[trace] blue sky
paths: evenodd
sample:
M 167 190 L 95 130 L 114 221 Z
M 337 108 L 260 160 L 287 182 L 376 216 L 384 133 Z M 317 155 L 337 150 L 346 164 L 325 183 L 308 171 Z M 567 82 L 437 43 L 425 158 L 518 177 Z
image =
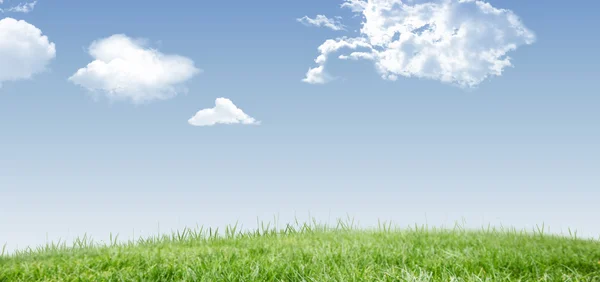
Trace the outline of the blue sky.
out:
M 405 224 L 449 225 L 464 218 L 473 228 L 490 223 L 526 228 L 545 222 L 556 233 L 571 227 L 590 237 L 600 235 L 597 223 L 600 180 L 596 175 L 600 167 L 599 88 L 597 83 L 600 39 L 592 35 L 600 24 L 594 13 L 600 6 L 593 1 L 488 1 L 494 8 L 511 10 L 536 37 L 532 45 L 514 37 L 519 46 L 509 53 L 512 66 L 470 88 L 426 77 L 427 72 L 413 72 L 412 78 L 399 75 L 396 81 L 383 79 L 373 60 L 338 60 L 355 50 L 340 49 L 328 58 L 325 69 L 333 79 L 321 85 L 302 82 L 319 54 L 318 47 L 328 39 L 367 37 L 358 31 L 366 18 L 340 6 L 344 1 L 99 1 L 38 1 L 29 13 L 8 11 L 23 2 L 4 0 L 2 17 L 22 20 L 40 30 L 55 47 L 55 57 L 48 59 L 49 53 L 26 53 L 32 57 L 15 57 L 9 43 L 23 40 L 0 30 L 0 80 L 18 67 L 47 61 L 46 67 L 29 78 L 3 82 L 0 91 L 0 240 L 12 248 L 44 243 L 47 239 L 66 238 L 87 233 L 100 240 L 117 231 L 125 236 L 156 233 L 159 221 L 161 231 L 196 224 L 218 226 L 238 221 L 251 228 L 257 217 L 267 220 L 278 214 L 282 220 L 313 215 L 325 220 L 349 214 L 368 226 L 380 219 Z M 199 71 L 175 84 L 178 95 L 138 103 L 128 98 L 110 99 L 103 88 L 92 94 L 79 84 L 95 81 L 111 85 L 110 77 L 99 81 L 93 72 L 75 84 L 68 79 L 95 59 L 87 52 L 92 42 L 118 34 L 147 41 L 140 49 L 188 58 Z M 192 126 L 187 121 L 201 109 L 213 108 L 217 97 L 225 97 L 260 124 L 218 124 L 211 126 Z M 318 15 L 340 20 L 346 31 L 306 25 L 296 20 L 305 16 L 313 19 Z M 144 88 L 124 88 L 123 97 L 161 92 L 144 83 Z M 482 15 L 477 23 L 498 24 Z M 457 77 L 474 71 L 451 71 Z M 475 48 L 480 41 L 465 37 Z M 416 1 L 416 5 L 440 1 Z M 369 4 L 395 2 L 380 0 Z

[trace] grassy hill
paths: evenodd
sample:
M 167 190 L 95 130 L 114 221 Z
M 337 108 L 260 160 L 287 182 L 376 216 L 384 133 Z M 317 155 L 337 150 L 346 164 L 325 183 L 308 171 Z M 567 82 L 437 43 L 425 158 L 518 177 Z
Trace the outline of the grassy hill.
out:
M 121 244 L 116 241 L 100 246 L 83 238 L 70 247 L 63 245 L 51 245 L 35 250 L 24 251 L 0 257 L 0 281 L 600 281 L 600 241 L 546 235 L 541 232 L 526 233 L 513 230 L 488 229 L 476 231 L 467 231 L 460 228 L 449 230 L 415 227 L 402 230 L 383 226 L 375 230 L 360 230 L 341 223 L 335 228 L 299 224 L 282 229 L 264 228 L 251 232 L 240 232 L 231 227 L 216 235 L 217 231 L 206 229 L 188 230 L 168 236 L 157 237 Z

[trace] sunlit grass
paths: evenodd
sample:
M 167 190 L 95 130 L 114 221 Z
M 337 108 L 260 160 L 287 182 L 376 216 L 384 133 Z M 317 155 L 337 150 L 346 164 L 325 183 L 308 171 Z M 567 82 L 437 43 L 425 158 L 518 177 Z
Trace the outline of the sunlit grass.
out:
M 158 236 L 122 243 L 113 235 L 106 244 L 96 244 L 87 236 L 76 240 L 73 245 L 54 243 L 35 249 L 22 250 L 9 255 L 4 253 L 0 257 L 0 281 L 600 281 L 600 241 L 545 234 L 543 227 L 530 232 L 508 229 L 486 228 L 479 230 L 466 230 L 458 226 L 450 229 L 430 228 L 423 226 L 414 226 L 401 229 L 391 224 L 380 224 L 378 228 L 369 230 L 359 229 L 350 219 L 331 226 L 322 225 L 315 222 L 289 224 L 279 229 L 267 223 L 252 231 L 244 231 L 236 225 L 228 227 L 221 231 L 209 228 L 186 229 L 169 235 Z

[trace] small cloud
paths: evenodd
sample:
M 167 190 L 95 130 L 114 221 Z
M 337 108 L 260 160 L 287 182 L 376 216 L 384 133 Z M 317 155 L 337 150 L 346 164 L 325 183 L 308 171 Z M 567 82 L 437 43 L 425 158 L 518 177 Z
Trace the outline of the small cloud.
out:
M 344 25 L 342 25 L 339 21 L 340 17 L 336 17 L 335 19 L 330 19 L 323 15 L 318 15 L 313 19 L 312 19 L 306 16 L 297 19 L 297 21 L 307 26 L 324 27 L 329 28 L 336 31 L 345 30 Z
M 34 10 L 37 1 L 33 1 L 33 2 L 26 3 L 22 3 L 16 6 L 6 9 L 5 11 L 9 12 L 13 12 L 28 13 Z
M 185 90 L 180 85 L 201 71 L 194 66 L 194 62 L 190 59 L 179 55 L 168 55 L 151 48 L 145 46 L 145 40 L 133 39 L 122 34 L 118 34 L 95 41 L 89 46 L 89 53 L 95 60 L 79 70 L 68 79 L 70 81 L 91 91 L 104 93 L 109 99 L 118 100 L 130 100 L 134 103 L 139 103 L 170 98 Z
M 364 11 L 367 5 L 367 2 L 362 0 L 344 0 L 346 1 L 342 4 L 341 5 L 342 8 L 347 8 L 351 9 L 351 11 L 356 13 Z
M 312 68 L 311 68 L 307 71 L 306 76 L 302 81 L 303 81 L 310 84 L 324 84 L 330 81 L 331 80 L 330 76 L 326 73 L 324 71 L 324 67 L 325 66 L 321 65 L 320 66 Z
M 353 49 L 362 48 L 366 48 L 370 50 L 371 46 L 367 41 L 361 38 L 344 38 L 332 39 L 326 40 L 323 44 L 318 47 L 320 54 L 314 61 L 319 65 L 310 69 L 306 74 L 306 76 L 303 81 L 310 84 L 323 84 L 332 80 L 330 75 L 325 72 L 325 64 L 332 53 L 344 48 Z M 356 52 L 349 57 L 344 55 L 340 56 L 344 59 L 356 56 L 361 58 L 368 57 L 368 54 L 360 56 L 356 55 L 361 53 Z
M 188 123 L 194 126 L 212 126 L 216 124 L 236 124 L 259 125 L 261 121 L 258 121 L 244 113 L 241 109 L 234 105 L 232 101 L 226 98 L 217 98 L 215 102 L 215 107 L 198 111 L 193 117 L 188 120 Z
M 16 20 L 12 18 L 5 18 L 0 21 L 0 82 L 24 79 L 30 79 L 33 75 L 41 72 L 45 70 L 50 61 L 56 57 L 56 51 L 55 44 L 49 41 L 48 37 L 42 34 L 41 30 L 23 20 Z

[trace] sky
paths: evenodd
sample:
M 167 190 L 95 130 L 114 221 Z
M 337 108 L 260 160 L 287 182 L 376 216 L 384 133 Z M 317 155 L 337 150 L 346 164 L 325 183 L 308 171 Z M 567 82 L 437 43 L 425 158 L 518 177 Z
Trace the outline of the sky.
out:
M 600 156 L 600 88 L 597 84 L 600 40 L 595 34 L 600 21 L 594 12 L 600 7 L 595 1 L 449 0 L 257 1 L 34 1 L 0 0 L 0 241 L 9 251 L 88 234 L 100 242 L 116 232 L 129 239 L 197 225 L 218 227 L 237 222 L 252 229 L 258 220 L 287 222 L 314 217 L 326 223 L 349 215 L 367 228 L 382 220 L 404 226 L 418 224 L 452 227 L 458 220 L 471 228 L 490 225 L 530 229 L 543 224 L 556 234 L 576 230 L 580 236 L 599 238 Z

